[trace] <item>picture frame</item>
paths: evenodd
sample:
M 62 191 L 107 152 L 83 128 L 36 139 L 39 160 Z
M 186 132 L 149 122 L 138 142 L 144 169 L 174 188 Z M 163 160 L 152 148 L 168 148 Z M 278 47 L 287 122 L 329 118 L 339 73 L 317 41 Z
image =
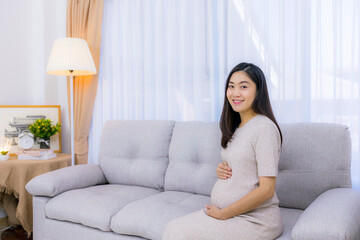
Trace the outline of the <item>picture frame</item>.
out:
M 19 151 L 23 150 L 18 144 L 18 137 L 21 132 L 25 130 L 29 130 L 29 126 L 38 119 L 50 119 L 54 124 L 58 123 L 61 124 L 61 109 L 60 105 L 0 105 L 0 137 L 5 137 L 11 139 L 11 144 L 10 155 L 15 155 Z M 50 149 L 57 153 L 62 152 L 61 135 L 61 130 L 60 132 L 50 137 Z M 32 149 L 40 149 L 40 144 L 35 141 L 34 146 L 33 144 Z

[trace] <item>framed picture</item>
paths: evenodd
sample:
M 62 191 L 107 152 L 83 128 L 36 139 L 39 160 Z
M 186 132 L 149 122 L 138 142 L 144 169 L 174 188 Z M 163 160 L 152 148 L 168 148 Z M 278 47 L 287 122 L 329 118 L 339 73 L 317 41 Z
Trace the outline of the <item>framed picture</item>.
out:
M 10 155 L 13 155 L 22 149 L 18 144 L 18 136 L 25 130 L 29 130 L 29 126 L 34 123 L 38 119 L 50 119 L 54 124 L 58 123 L 61 124 L 61 112 L 60 105 L 0 105 L 0 137 L 4 137 L 10 139 L 11 143 Z M 56 152 L 61 152 L 61 133 L 58 133 L 50 137 L 50 149 Z M 31 149 L 39 149 L 41 144 L 37 141 L 35 141 Z

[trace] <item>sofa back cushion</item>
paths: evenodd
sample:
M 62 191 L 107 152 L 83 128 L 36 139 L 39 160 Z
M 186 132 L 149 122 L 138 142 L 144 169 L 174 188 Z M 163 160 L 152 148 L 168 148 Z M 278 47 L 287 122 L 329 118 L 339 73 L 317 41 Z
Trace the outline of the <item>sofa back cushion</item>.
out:
M 170 141 L 172 134 L 175 121 L 162 121 L 158 120 L 154 121 L 147 120 L 139 121 L 141 120 L 131 121 L 113 120 L 107 122 L 103 128 L 101 138 L 101 143 L 99 157 L 99 163 L 103 171 L 108 182 L 112 184 L 123 184 L 147 187 L 162 190 L 164 186 L 164 177 L 168 162 L 168 154 Z
M 221 133 L 218 122 L 176 122 L 171 141 L 169 153 L 169 165 L 165 177 L 165 190 L 170 191 L 182 191 L 210 196 L 212 188 L 217 179 L 216 172 L 217 163 L 221 162 Z
M 277 180 L 277 194 L 280 201 L 280 206 L 292 208 L 304 209 L 322 193 L 333 188 L 347 188 L 351 187 L 351 147 L 350 134 L 346 126 L 336 124 L 316 123 L 296 123 L 294 124 L 284 124 L 280 125 L 283 136 L 283 143 L 280 157 L 279 168 L 279 172 Z

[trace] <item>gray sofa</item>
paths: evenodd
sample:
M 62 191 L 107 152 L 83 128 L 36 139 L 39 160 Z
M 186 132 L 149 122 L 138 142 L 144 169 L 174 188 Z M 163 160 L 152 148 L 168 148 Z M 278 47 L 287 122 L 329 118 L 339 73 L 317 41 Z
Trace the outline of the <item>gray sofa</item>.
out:
M 114 240 L 127 239 L 160 239 L 167 224 L 171 220 L 201 209 L 210 202 L 210 192 L 216 180 L 216 166 L 221 161 L 220 150 L 220 142 L 221 134 L 218 123 L 159 121 L 110 121 L 104 126 L 100 142 L 99 165 L 81 165 L 68 167 L 41 175 L 33 179 L 25 187 L 33 196 L 34 230 L 33 235 L 35 240 L 49 239 L 54 240 L 75 239 L 79 240 L 100 239 Z M 283 144 L 280 160 L 276 191 L 279 199 L 284 226 L 283 234 L 277 239 L 359 239 L 360 219 L 360 193 L 351 189 L 351 144 L 348 128 L 342 125 L 313 123 L 298 123 L 296 124 L 282 124 Z

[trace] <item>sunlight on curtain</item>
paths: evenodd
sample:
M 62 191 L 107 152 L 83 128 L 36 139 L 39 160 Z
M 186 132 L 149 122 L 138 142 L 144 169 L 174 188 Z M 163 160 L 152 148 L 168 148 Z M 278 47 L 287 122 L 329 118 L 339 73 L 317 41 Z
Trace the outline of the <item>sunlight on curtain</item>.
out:
M 90 162 L 97 163 L 100 133 L 103 125 L 108 119 L 158 119 L 218 121 L 221 113 L 225 78 L 232 67 L 242 61 L 253 62 L 263 69 L 267 78 L 269 90 L 275 114 L 280 123 L 301 122 L 326 122 L 343 124 L 349 126 L 352 140 L 352 159 L 353 187 L 360 190 L 360 176 L 359 135 L 360 131 L 359 110 L 360 103 L 359 90 L 360 73 L 359 56 L 360 7 L 358 1 L 292 0 L 266 1 L 237 0 L 219 1 L 212 0 L 192 1 L 165 1 L 124 0 L 120 1 L 105 1 L 99 85 L 90 138 Z
M 227 25 L 227 2 L 201 0 L 197 1 L 190 0 L 180 1 L 175 0 L 165 1 L 124 0 L 120 1 L 104 1 L 104 13 L 98 89 L 89 141 L 91 154 L 89 162 L 97 162 L 98 148 L 98 142 L 103 124 L 110 119 L 162 119 L 185 120 L 216 121 L 220 118 L 223 98 L 224 81 L 228 72 Z

